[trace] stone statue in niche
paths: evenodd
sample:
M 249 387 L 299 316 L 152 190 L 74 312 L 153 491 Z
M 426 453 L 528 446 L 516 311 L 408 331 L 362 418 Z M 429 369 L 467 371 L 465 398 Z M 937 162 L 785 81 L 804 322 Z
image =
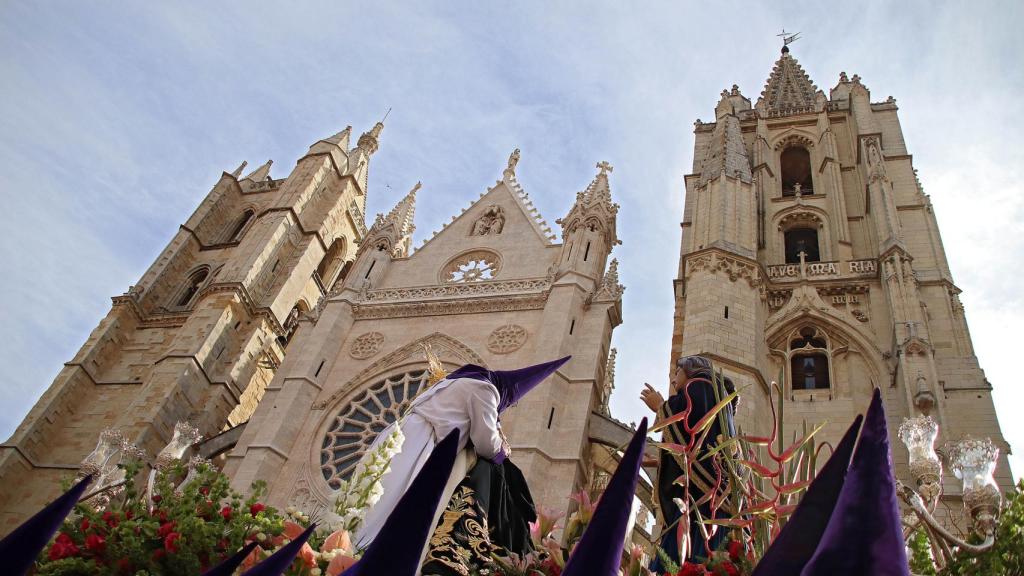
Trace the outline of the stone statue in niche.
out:
M 880 150 L 880 145 L 877 138 L 872 137 L 866 140 L 865 145 L 868 158 L 869 176 L 872 181 L 885 178 L 886 174 L 883 159 Z
M 490 205 L 484 213 L 474 224 L 471 235 L 478 235 L 482 236 L 501 233 L 505 222 L 505 218 L 503 210 L 500 206 L 494 205 Z

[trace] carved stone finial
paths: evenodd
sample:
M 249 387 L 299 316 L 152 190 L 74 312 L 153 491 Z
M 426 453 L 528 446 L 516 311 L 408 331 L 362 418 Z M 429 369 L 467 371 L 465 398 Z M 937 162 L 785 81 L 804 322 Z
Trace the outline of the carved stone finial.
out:
M 740 92 L 737 84 L 733 84 L 731 88 L 731 94 L 732 96 L 736 96 L 740 95 Z
M 599 175 L 607 175 L 608 173 L 613 171 L 613 166 L 606 161 L 601 161 L 596 164 L 596 166 L 599 170 Z
M 515 170 L 520 158 L 520 149 L 516 147 L 510 155 L 508 160 L 506 169 L 503 172 L 504 177 L 509 178 L 513 177 Z
M 849 79 L 846 72 L 844 71 L 840 73 L 839 81 L 842 83 L 848 83 Z

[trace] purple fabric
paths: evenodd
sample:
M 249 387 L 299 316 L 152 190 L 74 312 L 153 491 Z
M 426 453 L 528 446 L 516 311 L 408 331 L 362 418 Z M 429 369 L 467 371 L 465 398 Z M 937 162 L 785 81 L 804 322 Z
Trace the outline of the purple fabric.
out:
M 592 519 L 567 562 L 561 576 L 618 576 L 620 568 L 627 527 L 631 516 L 638 475 L 644 451 L 648 419 L 644 418 L 639 426 L 598 503 Z
M 866 415 L 860 439 L 839 498 L 817 550 L 801 572 L 800 576 L 910 576 L 904 545 L 889 446 L 887 424 L 879 390 L 875 389 L 871 403 Z
M 487 381 L 493 384 L 499 392 L 499 413 L 513 405 L 527 393 L 569 360 L 572 356 L 567 356 L 560 359 L 515 370 L 502 370 L 492 371 L 477 365 L 469 364 L 463 366 L 448 375 L 448 379 L 463 378 L 473 378 Z
M 420 471 L 387 519 L 379 532 L 358 562 L 340 576 L 415 576 L 419 570 L 419 564 L 424 546 L 434 530 L 434 516 L 455 462 L 458 451 L 459 430 L 455 428 L 436 446 Z
M 64 520 L 74 507 L 92 479 L 90 474 L 69 490 L 19 526 L 0 541 L 0 557 L 5 574 L 25 575 L 33 565 L 37 557 L 61 526 Z
M 316 523 L 312 523 L 301 535 L 284 546 L 267 558 L 252 568 L 242 574 L 242 576 L 280 576 L 289 568 L 302 547 L 316 527 Z
M 812 482 L 787 523 L 757 565 L 752 576 L 787 576 L 799 574 L 813 555 L 829 522 L 845 480 L 851 457 L 860 429 L 863 417 L 859 414 L 846 432 L 831 456 Z
M 257 542 L 251 542 L 233 555 L 222 562 L 203 573 L 202 576 L 231 576 L 235 571 L 239 567 L 258 544 Z

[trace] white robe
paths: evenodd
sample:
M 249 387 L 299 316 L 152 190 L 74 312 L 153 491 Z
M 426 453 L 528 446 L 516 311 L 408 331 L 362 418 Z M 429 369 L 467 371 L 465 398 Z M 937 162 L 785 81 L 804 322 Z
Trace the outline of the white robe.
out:
M 454 380 L 443 379 L 413 401 L 405 418 L 382 431 L 368 450 L 373 451 L 381 441 L 389 436 L 393 426 L 400 424 L 404 438 L 401 450 L 391 461 L 389 470 L 381 479 L 384 491 L 380 499 L 368 512 L 353 541 L 358 548 L 365 548 L 373 540 L 436 446 L 452 430 L 459 429 L 459 457 L 453 469 L 435 515 L 435 525 L 457 485 L 469 470 L 467 443 L 472 440 L 472 453 L 491 460 L 501 451 L 502 443 L 497 421 L 499 394 L 493 385 L 484 381 L 468 378 L 459 378 Z

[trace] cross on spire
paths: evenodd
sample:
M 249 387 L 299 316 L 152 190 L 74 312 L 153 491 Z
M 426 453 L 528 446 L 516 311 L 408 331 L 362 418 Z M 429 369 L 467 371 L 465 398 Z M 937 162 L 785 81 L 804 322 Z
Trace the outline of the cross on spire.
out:
M 601 161 L 596 164 L 596 167 L 600 170 L 599 175 L 607 175 L 608 173 L 613 171 L 613 166 L 606 161 Z

